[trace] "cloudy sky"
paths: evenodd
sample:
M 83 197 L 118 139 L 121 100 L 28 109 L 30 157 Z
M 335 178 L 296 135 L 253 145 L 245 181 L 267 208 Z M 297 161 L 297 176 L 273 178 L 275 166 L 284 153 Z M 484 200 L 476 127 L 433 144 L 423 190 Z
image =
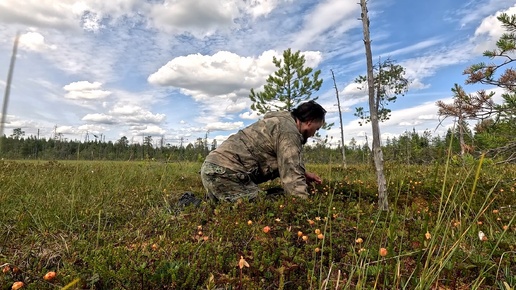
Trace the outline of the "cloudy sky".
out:
M 14 128 L 22 128 L 26 135 L 52 139 L 56 134 L 69 140 L 94 140 L 94 136 L 113 143 L 124 135 L 132 142 L 142 142 L 142 136 L 152 136 L 156 142 L 163 138 L 165 143 L 193 142 L 207 134 L 209 140 L 221 140 L 256 120 L 257 116 L 250 109 L 249 91 L 263 86 L 267 76 L 276 70 L 272 62 L 273 56 L 280 56 L 285 49 L 300 50 L 305 56 L 307 65 L 320 70 L 325 83 L 315 95 L 328 112 L 327 121 L 336 123 L 333 129 L 320 134 L 334 136 L 333 143 L 340 138 L 338 109 L 331 74 L 333 69 L 340 94 L 346 144 L 353 138 L 361 144 L 370 133 L 370 124 L 360 127 L 353 113 L 356 106 L 367 106 L 366 96 L 353 82 L 357 76 L 365 74 L 365 53 L 358 1 L 342 0 L 97 0 L 1 0 L 0 5 L 0 89 L 4 92 L 14 39 L 19 32 L 20 40 L 3 134 L 10 135 Z M 393 110 L 391 119 L 381 124 L 382 138 L 398 135 L 406 131 L 431 131 L 433 135 L 443 134 L 449 122 L 438 128 L 436 100 L 451 101 L 453 83 L 464 84 L 463 70 L 471 64 L 487 60 L 481 56 L 484 50 L 492 48 L 503 31 L 495 17 L 502 12 L 516 15 L 516 3 L 508 0 L 421 1 L 407 0 L 378 0 L 368 2 L 374 60 L 391 58 L 405 67 L 411 83 L 409 92 L 389 107 Z M 463 85 L 467 92 L 473 92 L 480 87 Z

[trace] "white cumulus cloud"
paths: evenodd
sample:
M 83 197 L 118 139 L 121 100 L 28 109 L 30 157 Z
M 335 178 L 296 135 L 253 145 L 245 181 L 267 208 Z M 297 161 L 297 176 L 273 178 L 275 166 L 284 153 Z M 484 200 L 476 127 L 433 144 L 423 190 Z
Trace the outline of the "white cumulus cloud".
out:
M 68 92 L 65 94 L 65 98 L 75 100 L 98 100 L 103 99 L 112 94 L 110 91 L 102 90 L 102 83 L 98 82 L 78 81 L 79 82 L 74 82 L 67 85 L 62 88 Z

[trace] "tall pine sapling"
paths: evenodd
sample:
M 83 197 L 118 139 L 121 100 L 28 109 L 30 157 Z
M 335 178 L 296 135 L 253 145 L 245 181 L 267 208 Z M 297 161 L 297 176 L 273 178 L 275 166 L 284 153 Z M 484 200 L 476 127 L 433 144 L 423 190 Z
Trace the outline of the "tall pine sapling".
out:
M 312 67 L 305 67 L 305 57 L 298 51 L 293 53 L 290 48 L 283 52 L 283 58 L 279 59 L 273 56 L 273 63 L 279 69 L 268 77 L 262 91 L 258 92 L 252 88 L 249 97 L 252 102 L 251 109 L 261 115 L 271 111 L 282 110 L 290 110 L 297 106 L 299 103 L 310 100 L 316 100 L 318 97 L 312 98 L 313 93 L 319 90 L 323 82 L 319 77 L 321 70 L 313 71 Z

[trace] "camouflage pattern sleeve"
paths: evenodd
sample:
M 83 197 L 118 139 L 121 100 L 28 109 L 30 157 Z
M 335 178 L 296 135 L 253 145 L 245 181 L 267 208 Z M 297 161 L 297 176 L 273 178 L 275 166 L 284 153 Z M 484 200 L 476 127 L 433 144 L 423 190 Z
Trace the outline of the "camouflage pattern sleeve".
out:
M 277 144 L 277 158 L 280 177 L 283 188 L 289 194 L 303 198 L 308 198 L 306 179 L 305 176 L 305 168 L 302 162 L 302 144 L 299 135 L 300 134 L 284 133 L 280 135 Z

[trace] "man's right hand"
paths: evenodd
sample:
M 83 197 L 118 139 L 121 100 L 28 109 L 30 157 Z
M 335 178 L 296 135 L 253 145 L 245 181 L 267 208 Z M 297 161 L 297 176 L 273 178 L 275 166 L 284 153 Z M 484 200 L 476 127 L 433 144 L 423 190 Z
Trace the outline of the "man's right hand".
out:
M 314 183 L 321 184 L 322 182 L 322 180 L 317 174 L 309 172 L 305 172 L 305 176 L 307 183 L 316 182 Z

